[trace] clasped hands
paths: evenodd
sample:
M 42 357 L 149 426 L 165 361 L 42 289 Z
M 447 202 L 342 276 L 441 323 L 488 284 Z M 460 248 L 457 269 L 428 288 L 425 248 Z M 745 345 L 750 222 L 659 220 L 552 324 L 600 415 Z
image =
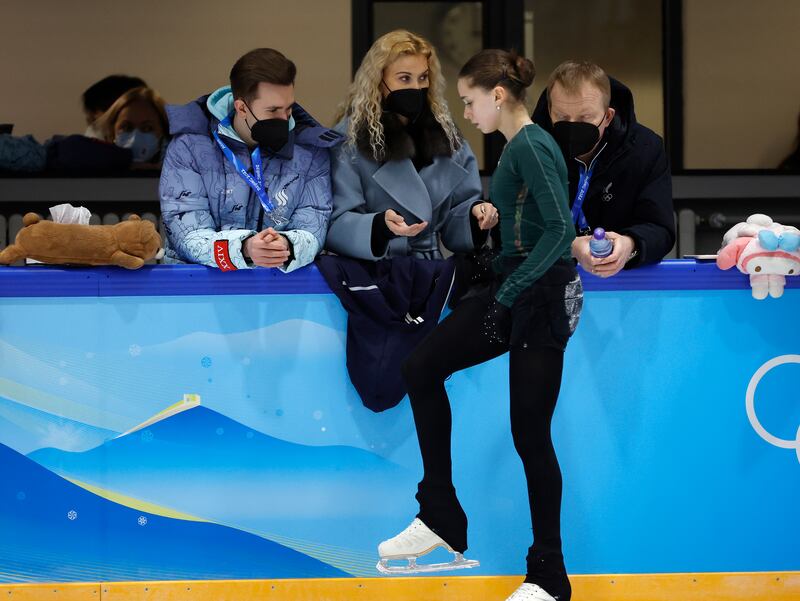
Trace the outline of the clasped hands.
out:
M 279 233 L 271 227 L 265 229 L 246 239 L 243 245 L 243 253 L 245 257 L 250 259 L 255 265 L 263 267 L 278 267 L 284 265 L 289 258 L 290 254 L 289 241 L 285 236 Z

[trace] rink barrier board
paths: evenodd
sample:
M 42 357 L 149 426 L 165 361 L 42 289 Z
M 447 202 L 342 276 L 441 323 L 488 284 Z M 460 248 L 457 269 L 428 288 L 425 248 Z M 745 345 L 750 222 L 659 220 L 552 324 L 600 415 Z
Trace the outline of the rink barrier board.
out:
M 473 577 L 454 577 L 258 580 L 179 581 L 0 585 L 0 598 L 16 601 L 174 601 L 248 601 L 254 599 L 281 601 L 406 601 L 473 601 L 502 600 L 519 585 L 522 576 Z M 761 572 L 757 573 L 641 574 L 609 575 L 572 575 L 573 601 L 735 601 L 745 600 L 796 601 L 800 596 L 800 572 Z
M 330 289 L 314 264 L 286 275 L 278 270 L 256 269 L 244 269 L 228 272 L 197 265 L 156 265 L 133 270 L 110 267 L 83 268 L 42 266 L 23 269 L 12 267 L 0 267 L 0 298 L 31 297 L 61 297 L 172 296 L 278 294 L 331 294 Z M 668 290 L 716 290 L 749 289 L 749 279 L 735 270 L 721 271 L 714 262 L 687 260 L 669 260 L 656 265 L 625 271 L 622 277 L 611 278 L 583 277 L 585 291 Z M 798 278 L 788 277 L 786 283 L 787 289 L 796 287 Z
M 236 601 L 256 598 L 286 601 L 321 600 L 337 601 L 354 599 L 390 601 L 395 599 L 434 600 L 502 600 L 521 583 L 521 576 L 457 576 L 451 577 L 259 580 L 240 580 L 0 584 L 0 599 L 27 600 L 139 600 Z M 260 270 L 243 271 L 232 275 L 196 266 L 160 267 L 132 272 L 113 269 L 92 270 L 45 268 L 54 278 L 41 278 L 41 272 L 27 285 L 10 287 L 2 285 L 9 282 L 20 283 L 19 270 L 0 268 L 0 297 L 62 297 L 239 294 L 273 294 L 298 293 L 297 278 L 283 289 L 284 275 L 274 271 L 267 274 Z M 800 599 L 800 572 L 741 572 L 587 575 L 572 575 L 573 601 L 644 601 L 769 599 L 779 601 Z M 747 277 L 731 272 L 721 272 L 712 264 L 696 264 L 692 261 L 675 261 L 660 265 L 671 272 L 666 278 L 647 275 L 648 268 L 626 273 L 625 280 L 585 278 L 586 290 L 747 289 Z M 301 294 L 330 294 L 329 290 L 315 269 L 305 271 Z M 686 279 L 687 272 L 703 272 L 702 287 Z M 191 278 L 189 282 L 175 283 L 172 269 L 181 270 L 181 276 Z M 787 288 L 797 287 L 792 278 L 788 278 Z M 648 285 L 650 276 L 653 280 L 652 288 Z M 149 288 L 146 293 L 135 291 Z

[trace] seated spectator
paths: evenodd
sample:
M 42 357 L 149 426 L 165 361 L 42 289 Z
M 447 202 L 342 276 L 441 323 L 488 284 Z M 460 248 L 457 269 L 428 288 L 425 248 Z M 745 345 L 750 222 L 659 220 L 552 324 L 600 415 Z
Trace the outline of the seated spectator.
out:
M 112 105 L 96 122 L 96 126 L 103 140 L 113 143 L 119 147 L 131 150 L 133 164 L 140 163 L 150 166 L 157 166 L 162 160 L 162 151 L 166 146 L 166 138 L 169 128 L 165 103 L 158 93 L 148 87 L 140 87 L 128 91 L 118 98 Z
M 141 78 L 125 75 L 110 75 L 97 82 L 85 90 L 82 96 L 83 111 L 86 119 L 87 127 L 85 135 L 92 138 L 102 138 L 93 125 L 96 120 L 111 107 L 111 106 L 121 95 L 130 90 L 139 87 L 146 87 L 146 83 Z
M 675 231 L 670 170 L 663 143 L 659 136 L 636 121 L 632 92 L 621 83 L 608 77 L 602 67 L 586 62 L 566 61 L 554 70 L 532 116 L 533 120 L 556 139 L 567 162 L 572 214 L 578 236 L 572 244 L 572 254 L 586 271 L 601 277 L 611 277 L 623 269 L 659 262 L 674 247 Z M 603 227 L 615 246 L 610 256 L 600 259 L 592 256 L 588 247 L 592 229 Z
M 235 63 L 230 73 L 230 84 L 183 106 L 169 106 L 170 133 L 175 136 L 166 151 L 160 186 L 162 215 L 167 235 L 167 258 L 175 262 L 198 263 L 227 270 L 256 266 L 278 268 L 287 272 L 309 264 L 323 247 L 331 208 L 331 193 L 329 149 L 340 141 L 340 135 L 322 126 L 295 102 L 296 65 L 277 50 L 262 48 L 247 53 Z
M 48 170 L 84 175 L 97 174 L 122 173 L 130 169 L 155 169 L 159 167 L 166 144 L 168 126 L 164 100 L 151 88 L 139 87 L 125 93 L 94 123 L 101 139 L 95 139 L 80 135 L 55 136 L 46 143 Z

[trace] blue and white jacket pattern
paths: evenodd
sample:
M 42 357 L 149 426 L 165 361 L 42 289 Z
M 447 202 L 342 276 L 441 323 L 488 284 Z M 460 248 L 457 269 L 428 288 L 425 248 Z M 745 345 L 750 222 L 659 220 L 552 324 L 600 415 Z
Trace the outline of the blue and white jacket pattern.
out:
M 293 105 L 289 140 L 280 152 L 263 155 L 263 178 L 281 225 L 277 225 L 263 209 L 259 199 L 219 148 L 211 133 L 216 128 L 222 139 L 244 166 L 252 170 L 250 150 L 231 127 L 222 127 L 219 122 L 233 112 L 233 97 L 229 87 L 223 87 L 212 94 L 182 106 L 172 105 L 167 108 L 172 139 L 166 151 L 160 183 L 161 210 L 167 237 L 167 262 L 187 262 L 216 267 L 215 243 L 226 242 L 230 260 L 235 268 L 251 267 L 242 254 L 242 244 L 245 239 L 270 225 L 287 237 L 292 244 L 294 259 L 280 269 L 288 272 L 310 263 L 324 246 L 331 210 L 330 149 L 341 141 L 341 134 L 322 126 L 298 105 Z

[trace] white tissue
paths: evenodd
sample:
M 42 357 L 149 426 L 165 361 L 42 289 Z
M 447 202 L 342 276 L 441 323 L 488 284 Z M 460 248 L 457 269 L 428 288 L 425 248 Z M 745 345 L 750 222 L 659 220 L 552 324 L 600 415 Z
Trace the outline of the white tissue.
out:
M 68 203 L 52 206 L 50 211 L 53 222 L 60 223 L 77 224 L 88 225 L 91 214 L 89 210 L 85 207 L 75 207 Z
M 75 207 L 68 203 L 52 206 L 50 212 L 53 222 L 58 223 L 63 223 L 88 225 L 91 214 L 89 210 L 83 206 L 79 207 Z M 31 258 L 26 258 L 26 264 L 40 264 L 41 262 Z

